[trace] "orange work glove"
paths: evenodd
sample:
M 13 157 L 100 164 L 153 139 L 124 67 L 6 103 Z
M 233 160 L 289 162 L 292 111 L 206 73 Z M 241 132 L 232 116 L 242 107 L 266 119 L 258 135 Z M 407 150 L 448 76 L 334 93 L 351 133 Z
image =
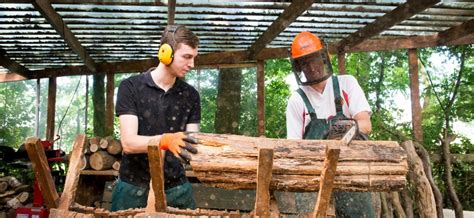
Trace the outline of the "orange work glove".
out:
M 188 133 L 182 132 L 177 132 L 175 133 L 168 133 L 162 134 L 159 145 L 162 150 L 167 150 L 173 153 L 175 157 L 179 159 L 184 162 L 189 162 L 191 159 L 191 157 L 187 151 L 193 153 L 197 153 L 197 149 L 190 144 L 196 144 L 197 140 Z M 183 149 L 180 148 L 185 148 Z

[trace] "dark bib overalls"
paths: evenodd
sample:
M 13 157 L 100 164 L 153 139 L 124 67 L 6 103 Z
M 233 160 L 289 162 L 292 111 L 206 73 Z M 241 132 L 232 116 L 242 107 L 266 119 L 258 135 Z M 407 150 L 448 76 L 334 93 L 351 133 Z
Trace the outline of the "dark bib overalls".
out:
M 370 193 L 354 192 L 334 192 L 333 197 L 334 195 L 336 206 L 336 217 L 375 217 L 375 213 L 373 207 Z M 330 125 L 330 120 L 326 119 L 318 119 L 317 115 L 308 98 L 301 88 L 297 90 L 304 102 L 311 118 L 310 123 L 306 126 L 303 138 L 306 139 L 326 139 Z M 312 212 L 315 204 L 316 194 L 314 193 L 296 193 L 296 199 L 297 209 L 299 213 L 307 213 Z M 336 116 L 329 118 L 332 120 L 342 119 L 346 118 L 343 113 L 342 106 L 342 99 L 340 93 L 339 83 L 336 76 L 332 76 L 333 89 L 334 93 L 336 109 Z

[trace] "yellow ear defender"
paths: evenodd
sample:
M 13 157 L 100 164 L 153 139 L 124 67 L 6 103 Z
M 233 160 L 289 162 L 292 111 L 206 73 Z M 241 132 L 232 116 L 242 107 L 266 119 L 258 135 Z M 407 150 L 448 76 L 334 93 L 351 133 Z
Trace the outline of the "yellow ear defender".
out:
M 170 65 L 172 63 L 173 59 L 173 49 L 170 44 L 165 43 L 161 45 L 158 52 L 158 58 L 160 62 L 166 65 Z
M 160 62 L 166 65 L 170 65 L 173 62 L 174 54 L 173 46 L 167 43 L 163 43 L 160 47 L 158 53 L 158 58 Z M 169 29 L 165 34 L 172 32 L 172 38 L 174 42 L 175 43 L 176 43 L 175 38 L 175 34 L 177 30 L 181 27 L 183 26 L 179 25 L 174 25 L 169 28 Z

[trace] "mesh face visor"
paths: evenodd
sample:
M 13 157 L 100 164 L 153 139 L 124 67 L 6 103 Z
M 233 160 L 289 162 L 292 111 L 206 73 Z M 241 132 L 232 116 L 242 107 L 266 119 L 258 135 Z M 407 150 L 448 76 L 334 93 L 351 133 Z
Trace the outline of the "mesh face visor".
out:
M 303 85 L 309 85 L 316 84 L 329 78 L 332 74 L 332 68 L 326 49 L 322 49 L 318 51 L 304 56 L 293 60 L 292 59 L 293 71 L 297 80 L 298 84 Z

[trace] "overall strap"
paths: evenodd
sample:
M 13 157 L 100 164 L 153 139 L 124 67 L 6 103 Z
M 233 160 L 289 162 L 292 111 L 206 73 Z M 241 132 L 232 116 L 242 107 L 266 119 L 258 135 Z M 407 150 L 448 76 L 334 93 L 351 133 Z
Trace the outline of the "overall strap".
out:
M 342 99 L 340 94 L 340 90 L 339 83 L 337 77 L 338 76 L 332 76 L 333 88 L 334 95 L 335 101 L 334 99 L 336 108 L 337 115 L 343 115 L 342 104 Z
M 307 96 L 301 88 L 298 88 L 297 91 L 298 93 L 302 98 L 310 115 L 311 119 L 317 119 L 316 113 L 309 100 Z

